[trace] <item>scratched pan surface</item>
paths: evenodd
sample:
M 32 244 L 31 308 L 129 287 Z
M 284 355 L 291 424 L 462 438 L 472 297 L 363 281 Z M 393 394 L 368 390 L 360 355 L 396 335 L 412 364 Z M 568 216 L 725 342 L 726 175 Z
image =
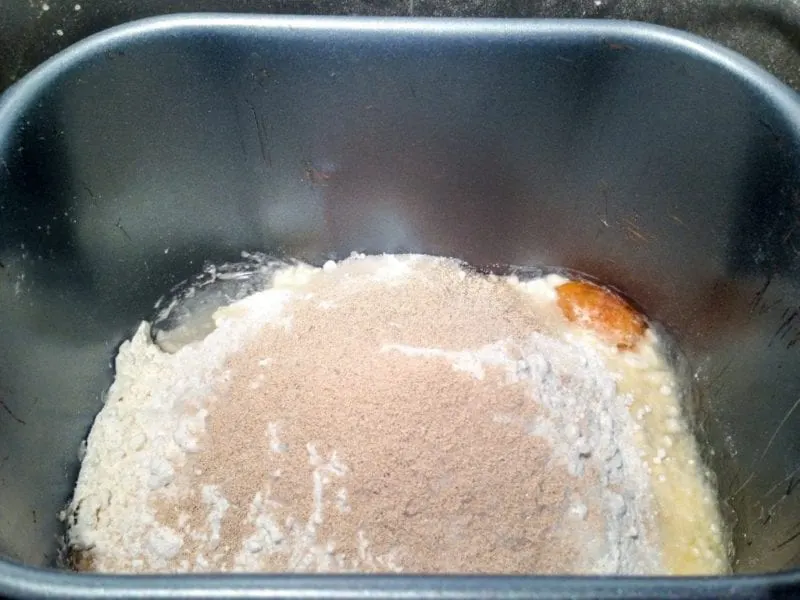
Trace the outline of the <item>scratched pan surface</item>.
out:
M 462 590 L 535 596 L 674 594 L 678 596 L 740 594 L 797 584 L 800 554 L 800 231 L 800 106 L 794 93 L 746 60 L 700 39 L 643 24 L 581 21 L 388 21 L 205 15 L 172 17 L 124 26 L 76 45 L 13 86 L 0 100 L 0 557 L 0 594 L 127 596 L 154 589 L 176 597 L 200 590 L 221 597 L 246 588 L 253 598 L 288 585 L 300 596 L 309 584 L 321 594 L 410 589 L 429 595 Z M 473 264 L 556 265 L 586 272 L 625 291 L 674 334 L 691 362 L 722 494 L 736 511 L 737 572 L 783 574 L 702 582 L 587 580 L 353 580 L 191 579 L 91 579 L 40 569 L 55 566 L 61 525 L 55 517 L 69 496 L 77 471 L 79 446 L 101 404 L 115 347 L 174 284 L 200 271 L 204 261 L 229 262 L 245 249 L 318 262 L 353 251 L 413 251 L 455 256 Z

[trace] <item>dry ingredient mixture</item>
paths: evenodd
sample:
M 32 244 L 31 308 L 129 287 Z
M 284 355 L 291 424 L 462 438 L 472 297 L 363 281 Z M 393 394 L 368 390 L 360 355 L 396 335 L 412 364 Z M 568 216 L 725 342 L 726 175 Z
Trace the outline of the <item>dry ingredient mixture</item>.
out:
M 310 572 L 589 573 L 662 574 L 719 573 L 728 571 L 727 546 L 714 494 L 681 411 L 680 386 L 655 333 L 625 302 L 599 286 L 554 275 L 527 280 L 474 273 L 455 260 L 416 255 L 355 256 L 320 268 L 297 264 L 276 272 L 270 288 L 216 311 L 212 333 L 169 354 L 153 343 L 148 322 L 119 351 L 113 385 L 91 431 L 74 497 L 64 514 L 73 564 L 79 570 L 122 573 L 227 571 Z

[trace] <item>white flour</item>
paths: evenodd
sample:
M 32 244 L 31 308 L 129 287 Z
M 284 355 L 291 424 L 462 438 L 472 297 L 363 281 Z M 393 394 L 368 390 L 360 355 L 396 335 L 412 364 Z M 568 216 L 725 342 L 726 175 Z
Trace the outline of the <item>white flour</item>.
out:
M 67 512 L 70 545 L 84 561 L 83 568 L 101 571 L 149 571 L 260 570 L 285 553 L 285 570 L 326 571 L 358 570 L 403 571 L 402 552 L 378 552 L 367 528 L 358 532 L 358 556 L 349 563 L 318 535 L 329 496 L 340 515 L 352 512 L 348 489 L 349 466 L 334 454 L 325 458 L 311 442 L 305 450 L 313 469 L 311 490 L 313 511 L 288 522 L 278 520 L 274 503 L 261 491 L 252 496 L 243 521 L 254 532 L 239 539 L 226 539 L 223 525 L 236 508 L 220 486 L 205 484 L 198 489 L 205 517 L 192 526 L 189 514 L 180 514 L 175 522 L 163 523 L 153 499 L 180 501 L 192 457 L 202 453 L 207 420 L 220 386 L 232 377 L 228 360 L 268 326 L 293 331 L 293 303 L 313 297 L 307 285 L 321 277 L 339 277 L 343 282 L 339 296 L 326 296 L 318 302 L 320 310 L 333 311 L 359 288 L 354 283 L 365 277 L 386 286 L 405 286 L 431 258 L 390 256 L 371 258 L 360 256 L 338 265 L 329 262 L 321 269 L 290 267 L 276 274 L 272 288 L 251 296 L 215 313 L 216 328 L 204 339 L 168 354 L 152 343 L 146 322 L 118 351 L 116 377 L 91 432 L 73 500 Z M 498 283 L 524 290 L 530 303 L 537 303 L 551 330 L 530 332 L 523 340 L 498 339 L 490 344 L 456 349 L 387 342 L 375 349 L 380 355 L 425 361 L 444 360 L 462 375 L 483 382 L 490 370 L 501 369 L 508 385 L 524 387 L 541 409 L 534 420 L 514 411 L 493 413 L 490 419 L 548 441 L 555 459 L 566 466 L 567 477 L 583 482 L 566 501 L 564 517 L 582 541 L 580 562 L 563 568 L 599 573 L 667 573 L 653 499 L 651 460 L 642 439 L 644 414 L 630 414 L 635 399 L 619 387 L 620 372 L 608 370 L 616 359 L 589 339 L 565 329 L 554 308 L 554 288 L 564 280 L 554 276 L 522 284 L 513 277 Z M 270 421 L 264 432 L 264 442 L 273 456 L 285 456 L 290 447 L 283 442 L 282 423 Z M 254 391 L 267 384 L 274 357 L 264 356 L 257 361 L 266 373 L 247 384 Z M 283 476 L 265 463 L 262 478 Z M 650 364 L 634 356 L 625 358 L 635 368 Z M 599 525 L 587 517 L 600 510 L 605 520 Z M 667 459 L 666 451 L 658 446 L 655 461 Z M 202 482 L 203 472 L 189 474 Z M 186 556 L 188 546 L 198 550 Z

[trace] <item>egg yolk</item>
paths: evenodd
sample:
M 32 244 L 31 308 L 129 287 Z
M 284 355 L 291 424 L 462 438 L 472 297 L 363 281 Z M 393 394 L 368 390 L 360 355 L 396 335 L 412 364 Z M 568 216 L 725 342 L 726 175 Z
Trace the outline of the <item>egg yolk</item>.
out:
M 615 345 L 621 349 L 632 349 L 641 338 L 647 327 L 643 317 L 619 296 L 607 289 L 585 281 L 571 281 L 561 285 L 556 288 L 558 306 L 569 321 L 575 322 L 592 330 L 607 342 Z

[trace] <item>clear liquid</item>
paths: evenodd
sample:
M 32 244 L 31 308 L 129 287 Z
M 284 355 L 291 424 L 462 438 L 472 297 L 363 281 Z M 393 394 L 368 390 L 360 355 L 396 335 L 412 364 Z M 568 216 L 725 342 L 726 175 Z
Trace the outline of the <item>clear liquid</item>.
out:
M 243 262 L 216 265 L 208 264 L 200 274 L 177 285 L 155 304 L 155 315 L 150 319 L 152 340 L 165 352 L 174 353 L 184 346 L 203 339 L 215 329 L 213 314 L 220 308 L 227 306 L 270 287 L 274 274 L 292 263 L 259 253 L 248 253 L 242 252 Z

